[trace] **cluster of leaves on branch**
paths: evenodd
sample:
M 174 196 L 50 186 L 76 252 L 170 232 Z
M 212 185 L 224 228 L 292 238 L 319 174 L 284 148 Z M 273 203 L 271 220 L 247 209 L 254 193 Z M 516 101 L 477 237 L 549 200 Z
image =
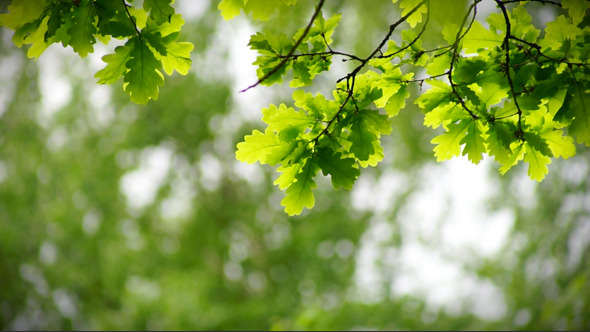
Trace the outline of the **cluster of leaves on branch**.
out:
M 292 88 L 309 87 L 318 75 L 330 69 L 333 56 L 355 64 L 350 71 L 336 82 L 332 97 L 295 90 L 292 105 L 271 105 L 263 110 L 263 121 L 268 125 L 264 132 L 256 130 L 238 145 L 237 158 L 248 163 L 258 162 L 275 166 L 280 175 L 274 183 L 287 194 L 282 202 L 288 215 L 298 214 L 314 205 L 314 179 L 319 172 L 329 176 L 335 188 L 351 188 L 363 168 L 376 165 L 384 156 L 379 137 L 391 133 L 391 121 L 405 105 L 410 93 L 409 84 L 419 84 L 423 93 L 414 101 L 424 113 L 424 125 L 443 132 L 432 139 L 435 156 L 439 162 L 462 154 L 477 165 L 486 153 L 498 161 L 502 175 L 522 160 L 528 164 L 528 175 L 540 182 L 548 172 L 547 166 L 554 157 L 569 158 L 575 154 L 575 142 L 590 146 L 590 91 L 588 59 L 590 55 L 590 2 L 583 0 L 550 1 L 486 0 L 498 9 L 486 18 L 487 28 L 476 19 L 478 7 L 484 0 L 472 0 L 462 19 L 447 22 L 441 32 L 442 44 L 435 47 L 424 47 L 422 37 L 429 23 L 431 0 L 393 0 L 400 8 L 400 18 L 391 24 L 378 45 L 364 56 L 336 50 L 332 44 L 341 16 L 324 17 L 322 10 L 325 0 L 319 0 L 309 23 L 291 36 L 263 31 L 252 36 L 249 45 L 260 54 L 255 62 L 259 80 L 250 87 L 280 83 L 288 76 Z M 191 43 L 176 42 L 183 21 L 171 5 L 172 0 L 144 0 L 142 8 L 134 8 L 123 0 L 14 0 L 8 14 L 0 14 L 0 23 L 16 31 L 13 40 L 16 45 L 32 44 L 27 55 L 37 58 L 49 44 L 60 42 L 83 57 L 94 50 L 93 45 L 97 39 L 107 41 L 110 37 L 128 40 L 103 59 L 108 65 L 96 74 L 99 83 L 112 83 L 123 77 L 125 90 L 134 102 L 145 103 L 158 97 L 158 87 L 163 84 L 162 67 L 169 75 L 175 70 L 185 75 L 190 67 Z M 243 11 L 260 20 L 268 20 L 278 7 L 294 5 L 297 0 L 221 0 L 219 8 L 224 19 L 231 19 Z M 529 1 L 555 7 L 561 14 L 541 30 L 534 26 L 527 10 Z
M 191 65 L 190 53 L 193 48 L 191 43 L 178 41 L 180 29 L 184 22 L 180 14 L 177 14 L 171 5 L 174 0 L 144 0 L 141 8 L 132 6 L 124 0 L 13 0 L 8 13 L 0 15 L 0 24 L 15 31 L 12 40 L 19 47 L 26 44 L 32 44 L 27 53 L 29 58 L 38 58 L 48 46 L 54 43 L 60 43 L 65 47 L 69 46 L 83 58 L 94 51 L 94 45 L 97 40 L 107 43 L 113 38 L 126 41 L 123 45 L 116 47 L 114 53 L 105 55 L 102 60 L 108 64 L 95 75 L 100 84 L 111 84 L 124 77 L 124 90 L 129 94 L 132 101 L 141 104 L 146 104 L 149 100 L 158 98 L 159 88 L 164 82 L 163 69 L 169 76 L 175 71 L 187 75 Z
M 384 157 L 379 136 L 391 133 L 391 121 L 405 105 L 409 85 L 417 83 L 425 90 L 415 101 L 425 115 L 423 124 L 434 129 L 442 127 L 442 133 L 432 139 L 435 156 L 440 162 L 462 154 L 477 165 L 486 153 L 498 161 L 502 175 L 522 160 L 528 164 L 528 176 L 540 182 L 548 172 L 547 166 L 554 157 L 568 158 L 575 155 L 575 141 L 590 146 L 590 77 L 588 60 L 590 56 L 590 2 L 582 0 L 538 1 L 549 6 L 559 6 L 564 14 L 547 24 L 543 32 L 534 26 L 524 1 L 492 0 L 498 10 L 486 18 L 489 28 L 476 20 L 477 10 L 482 0 L 474 0 L 461 20 L 446 23 L 441 38 L 446 43 L 430 49 L 424 48 L 421 38 L 429 22 L 430 0 L 400 0 L 401 18 L 392 24 L 379 45 L 366 57 L 339 52 L 330 46 L 340 18 L 338 14 L 326 20 L 321 13 L 323 0 L 318 3 L 310 24 L 290 38 L 283 34 L 259 33 L 251 37 L 250 46 L 259 53 L 257 60 L 259 84 L 281 83 L 287 72 L 292 71 L 291 87 L 309 86 L 316 75 L 329 69 L 333 55 L 355 62 L 353 69 L 337 82 L 331 98 L 298 90 L 293 93 L 294 107 L 283 104 L 264 109 L 262 120 L 268 125 L 264 133 L 256 130 L 238 145 L 237 158 L 243 162 L 277 165 L 280 175 L 274 183 L 287 194 L 282 202 L 288 215 L 298 214 L 314 205 L 314 177 L 320 172 L 330 175 L 334 188 L 351 188 L 362 168 L 375 165 Z M 396 43 L 391 36 L 398 31 L 402 43 Z M 220 8 L 226 11 L 229 2 L 224 0 Z M 424 78 L 414 78 L 416 72 L 423 73 Z

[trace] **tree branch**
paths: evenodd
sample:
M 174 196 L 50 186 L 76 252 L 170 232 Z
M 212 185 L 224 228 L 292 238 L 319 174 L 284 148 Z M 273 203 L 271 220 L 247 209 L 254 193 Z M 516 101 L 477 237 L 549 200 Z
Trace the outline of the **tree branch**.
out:
M 125 9 L 127 15 L 133 25 L 135 30 L 138 37 L 141 37 L 141 33 L 139 30 L 128 9 L 128 4 L 124 1 L 126 0 L 122 0 L 123 5 Z
M 545 58 L 556 62 L 565 63 L 572 66 L 579 66 L 577 67 L 589 66 L 589 64 L 585 63 L 575 62 L 571 62 L 564 59 L 558 59 L 547 55 L 541 52 L 541 46 L 535 43 L 529 42 L 525 40 L 516 37 L 510 34 L 509 39 L 515 40 L 522 43 L 527 45 L 537 50 L 538 52 L 538 56 L 541 56 Z
M 330 49 L 329 51 L 313 53 L 305 53 L 289 55 L 284 55 L 286 56 L 279 55 L 278 58 L 283 58 L 296 59 L 300 57 L 311 57 L 318 56 L 333 55 L 337 55 L 347 57 L 351 60 L 363 61 L 364 60 L 360 58 L 355 55 L 342 52 L 334 51 Z
M 482 0 L 474 0 L 467 13 L 464 17 L 462 21 L 461 25 L 457 33 L 455 42 L 452 46 L 453 52 L 451 59 L 451 64 L 448 73 L 448 79 L 452 89 L 453 94 L 457 97 L 459 101 L 463 108 L 468 112 L 472 119 L 477 119 L 478 117 L 474 112 L 467 107 L 463 99 L 456 89 L 457 85 L 453 82 L 452 75 L 454 67 L 455 60 L 457 59 L 458 48 L 460 40 L 465 36 L 467 32 L 461 34 L 463 29 L 472 10 L 473 12 L 472 20 L 469 27 L 470 27 L 474 20 L 477 13 L 477 4 Z
M 495 0 L 498 6 L 501 10 L 505 20 L 506 26 L 506 34 L 502 44 L 505 52 L 505 67 L 506 77 L 508 81 L 515 105 L 517 109 L 518 119 L 518 128 L 517 137 L 522 140 L 523 139 L 522 120 L 522 111 L 518 103 L 517 96 L 511 76 L 510 71 L 510 53 L 509 42 L 511 35 L 511 23 L 506 9 L 503 2 L 499 0 Z
M 558 1 L 544 0 L 526 0 L 528 2 L 539 2 L 543 4 L 551 4 L 556 5 L 560 7 L 562 7 L 561 3 L 557 2 Z M 504 4 L 513 3 L 517 3 L 525 1 L 525 0 L 507 0 L 503 1 L 499 1 Z
M 423 34 L 429 21 L 430 15 L 430 9 L 427 9 L 426 19 L 420 31 L 417 35 L 409 44 L 393 53 L 386 55 L 382 55 L 376 58 L 387 58 L 392 57 L 399 53 L 404 51 L 410 47 L 417 42 L 417 41 Z M 415 7 L 416 11 L 418 7 Z M 428 7 L 428 2 L 427 5 Z
M 326 0 L 320 0 L 312 17 L 302 34 L 296 42 L 289 52 L 279 64 L 269 72 L 261 78 L 254 84 L 240 91 L 241 92 L 245 92 L 252 88 L 256 87 L 281 69 L 290 59 L 290 58 L 294 53 L 297 47 L 301 44 L 303 40 L 307 35 L 316 18 L 319 14 Z
M 336 120 L 340 116 L 349 100 L 353 100 L 355 102 L 355 106 L 358 111 L 353 95 L 356 76 L 360 71 L 381 49 L 390 38 L 397 26 L 404 22 L 425 3 L 426 0 L 423 0 L 409 12 L 394 23 L 390 25 L 388 32 L 379 45 L 371 54 L 364 59 L 360 59 L 361 62 L 354 70 L 344 77 L 338 80 L 339 82 L 345 79 L 347 80 L 347 95 L 345 99 L 342 103 L 338 111 L 333 118 L 329 120 L 326 126 L 312 141 L 316 144 L 321 136 L 329 133 L 329 128 Z

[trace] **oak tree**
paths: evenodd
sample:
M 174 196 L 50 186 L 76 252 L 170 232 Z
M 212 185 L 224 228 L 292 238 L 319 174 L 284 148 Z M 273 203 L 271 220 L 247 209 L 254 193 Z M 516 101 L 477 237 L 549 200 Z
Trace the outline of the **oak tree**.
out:
M 404 107 L 414 84 L 420 87 L 419 95 L 414 101 L 424 114 L 424 126 L 434 129 L 434 155 L 439 162 L 463 155 L 477 165 L 486 154 L 497 161 L 502 175 L 521 161 L 527 164 L 530 178 L 537 181 L 545 179 L 552 158 L 570 158 L 576 154 L 576 143 L 590 147 L 590 33 L 590 2 L 583 0 L 550 1 L 472 0 L 460 19 L 450 18 L 439 32 L 439 45 L 429 45 L 423 40 L 436 2 L 431 0 L 393 0 L 392 9 L 399 8 L 399 15 L 382 33 L 382 39 L 364 54 L 355 54 L 337 48 L 333 39 L 339 32 L 339 25 L 348 18 L 339 14 L 327 17 L 323 10 L 325 0 L 318 0 L 305 26 L 296 31 L 285 31 L 279 34 L 264 30 L 251 36 L 249 46 L 259 54 L 255 62 L 258 81 L 245 89 L 288 82 L 293 89 L 292 101 L 262 109 L 262 121 L 267 124 L 264 131 L 255 130 L 237 145 L 236 158 L 242 162 L 275 165 L 279 174 L 275 184 L 286 193 L 282 203 L 290 216 L 314 206 L 315 177 L 320 173 L 329 175 L 334 188 L 351 188 L 363 168 L 376 165 L 385 157 L 380 137 L 390 134 L 392 121 Z M 178 40 L 184 19 L 175 11 L 171 0 L 145 0 L 138 7 L 130 0 L 14 0 L 7 14 L 0 14 L 0 24 L 14 30 L 13 41 L 18 47 L 29 43 L 28 56 L 36 59 L 53 42 L 69 46 L 82 57 L 93 52 L 96 41 L 122 40 L 123 44 L 102 59 L 107 65 L 95 75 L 99 84 L 111 84 L 123 77 L 125 90 L 133 102 L 144 104 L 158 98 L 159 87 L 165 83 L 162 72 L 186 74 L 190 70 L 192 44 Z M 218 7 L 224 19 L 231 19 L 243 12 L 259 20 L 286 19 L 277 15 L 277 9 L 294 5 L 298 0 L 222 0 Z M 350 63 L 349 70 L 333 83 L 333 95 L 313 94 L 315 78 L 331 69 L 334 58 Z M 556 7 L 560 14 L 543 26 L 535 26 L 528 9 L 531 2 Z M 477 9 L 486 3 L 495 5 L 495 11 L 483 18 Z

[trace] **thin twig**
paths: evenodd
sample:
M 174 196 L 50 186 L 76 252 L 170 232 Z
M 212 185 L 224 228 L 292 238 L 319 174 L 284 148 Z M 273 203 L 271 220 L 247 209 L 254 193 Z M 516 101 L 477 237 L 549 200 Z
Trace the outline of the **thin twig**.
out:
M 581 67 L 585 66 L 589 66 L 590 64 L 586 63 L 575 62 L 571 62 L 564 59 L 558 59 L 547 55 L 541 52 L 541 46 L 537 44 L 530 42 L 527 41 L 517 37 L 511 35 L 507 38 L 520 42 L 529 46 L 532 48 L 536 49 L 538 52 L 538 56 L 541 56 L 545 58 L 556 62 L 565 63 L 572 66 L 577 66 Z
M 330 50 L 331 51 L 313 53 L 309 53 L 293 54 L 289 56 L 287 55 L 283 56 L 279 54 L 278 58 L 283 58 L 296 59 L 300 57 L 311 57 L 318 56 L 333 55 L 337 55 L 347 57 L 353 60 L 361 61 L 364 60 L 352 54 Z
M 336 114 L 328 122 L 326 126 L 312 141 L 316 144 L 321 136 L 329 133 L 329 128 L 336 120 L 340 116 L 349 100 L 354 100 L 353 95 L 356 76 L 360 71 L 381 49 L 390 38 L 397 26 L 404 22 L 425 3 L 426 0 L 423 0 L 409 12 L 394 23 L 390 25 L 388 32 L 379 45 L 371 54 L 364 59 L 362 59 L 360 64 L 351 72 L 346 76 L 338 80 L 339 82 L 346 78 L 347 82 L 347 95 Z M 359 108 L 355 105 L 357 112 Z
M 132 23 L 136 32 L 136 34 L 139 36 L 137 37 L 141 37 L 141 33 L 139 30 L 128 9 L 128 6 L 125 0 L 122 0 L 123 5 L 125 9 L 126 13 L 128 17 Z
M 290 58 L 294 53 L 297 48 L 302 42 L 309 32 L 313 23 L 320 12 L 324 4 L 325 0 L 320 0 L 320 1 L 311 19 L 302 34 L 296 42 L 289 52 L 281 62 L 269 72 L 261 78 L 254 84 L 240 91 L 241 92 L 245 92 L 252 88 L 257 86 L 266 80 L 271 76 L 280 70 L 290 59 Z
M 458 48 L 460 40 L 466 35 L 466 32 L 462 34 L 462 30 L 465 25 L 468 17 L 473 9 L 473 16 L 468 29 L 467 30 L 468 32 L 477 14 L 477 4 L 482 0 L 474 0 L 473 4 L 470 7 L 466 15 L 465 15 L 457 33 L 455 42 L 452 46 L 453 52 L 451 59 L 450 67 L 448 73 L 448 79 L 452 89 L 453 94 L 457 97 L 464 110 L 468 112 L 472 119 L 476 119 L 479 117 L 467 107 L 463 99 L 456 89 L 457 85 L 453 82 L 452 75 L 455 61 L 457 57 Z
M 417 41 L 423 34 L 424 33 L 429 21 L 430 15 L 430 9 L 428 8 L 426 16 L 426 19 L 423 25 L 421 30 L 416 36 L 409 44 L 398 50 L 392 53 L 387 55 L 383 55 L 383 54 L 377 57 L 378 58 L 390 58 L 404 51 L 410 47 L 417 42 Z M 429 2 L 428 1 L 427 6 L 429 6 Z
M 556 5 L 560 7 L 562 7 L 561 3 L 557 2 L 558 1 L 542 0 L 525 0 L 528 2 L 539 2 L 543 4 L 551 4 Z M 526 1 L 524 0 L 506 0 L 504 1 L 500 1 L 504 4 L 513 3 L 518 3 Z
M 518 130 L 517 135 L 519 139 L 522 139 L 523 132 L 522 127 L 522 111 L 518 103 L 517 96 L 511 76 L 510 71 L 510 55 L 509 42 L 511 35 L 511 23 L 506 9 L 503 2 L 499 0 L 495 0 L 502 12 L 505 20 L 506 26 L 506 33 L 505 37 L 503 41 L 503 47 L 505 51 L 505 65 L 506 77 L 508 81 L 518 115 Z

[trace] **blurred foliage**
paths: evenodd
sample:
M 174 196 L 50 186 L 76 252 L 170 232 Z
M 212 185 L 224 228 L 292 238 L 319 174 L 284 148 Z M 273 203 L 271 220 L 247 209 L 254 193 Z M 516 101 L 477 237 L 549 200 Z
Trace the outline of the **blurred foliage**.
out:
M 590 328 L 590 184 L 590 153 L 582 148 L 574 159 L 553 164 L 552 174 L 540 185 L 531 183 L 523 172 L 501 178 L 491 171 L 500 188 L 489 205 L 490 212 L 508 208 L 514 216 L 514 226 L 503 248 L 496 255 L 468 260 L 455 256 L 469 275 L 490 282 L 500 290 L 505 307 L 503 316 L 491 319 L 473 314 L 468 301 L 455 310 L 431 305 L 424 294 L 401 295 L 391 290 L 391 283 L 405 273 L 401 267 L 383 262 L 374 272 L 384 293 L 374 297 L 358 284 L 363 249 L 376 241 L 369 232 L 381 221 L 395 230 L 379 243 L 378 251 L 401 250 L 412 242 L 404 237 L 402 212 L 412 194 L 425 184 L 419 170 L 432 164 L 430 134 L 421 130 L 422 114 L 411 107 L 401 113 L 385 148 L 395 153 L 382 166 L 360 177 L 378 182 L 392 169 L 408 180 L 398 197 L 384 213 L 357 208 L 350 192 L 333 190 L 327 181 L 319 182 L 316 207 L 302 216 L 291 219 L 282 213 L 270 170 L 239 164 L 234 157 L 235 145 L 252 126 L 240 113 L 231 76 L 207 77 L 207 52 L 224 59 L 226 53 L 213 43 L 220 20 L 213 4 L 201 18 L 188 22 L 183 31 L 195 46 L 196 70 L 185 77 L 173 76 L 162 90 L 159 100 L 143 107 L 131 104 L 120 88 L 97 87 L 87 67 L 91 64 L 56 53 L 52 61 L 64 70 L 61 77 L 71 83 L 71 96 L 66 104 L 52 110 L 47 101 L 37 63 L 26 61 L 23 51 L 10 47 L 8 33 L 3 30 L 0 56 L 0 328 L 11 330 L 186 330 L 343 330 L 347 329 L 414 330 L 584 330 Z M 367 6 L 365 1 L 334 1 L 330 10 L 358 12 L 357 33 L 336 42 L 363 48 L 369 34 L 393 16 L 388 6 Z M 144 182 L 157 184 L 153 199 L 142 199 L 150 190 Z M 292 7 L 294 17 L 306 18 L 305 7 Z M 457 285 L 458 301 L 463 298 L 461 285 Z M 284 22 L 286 29 L 297 23 Z M 437 251 L 447 250 L 430 243 Z

